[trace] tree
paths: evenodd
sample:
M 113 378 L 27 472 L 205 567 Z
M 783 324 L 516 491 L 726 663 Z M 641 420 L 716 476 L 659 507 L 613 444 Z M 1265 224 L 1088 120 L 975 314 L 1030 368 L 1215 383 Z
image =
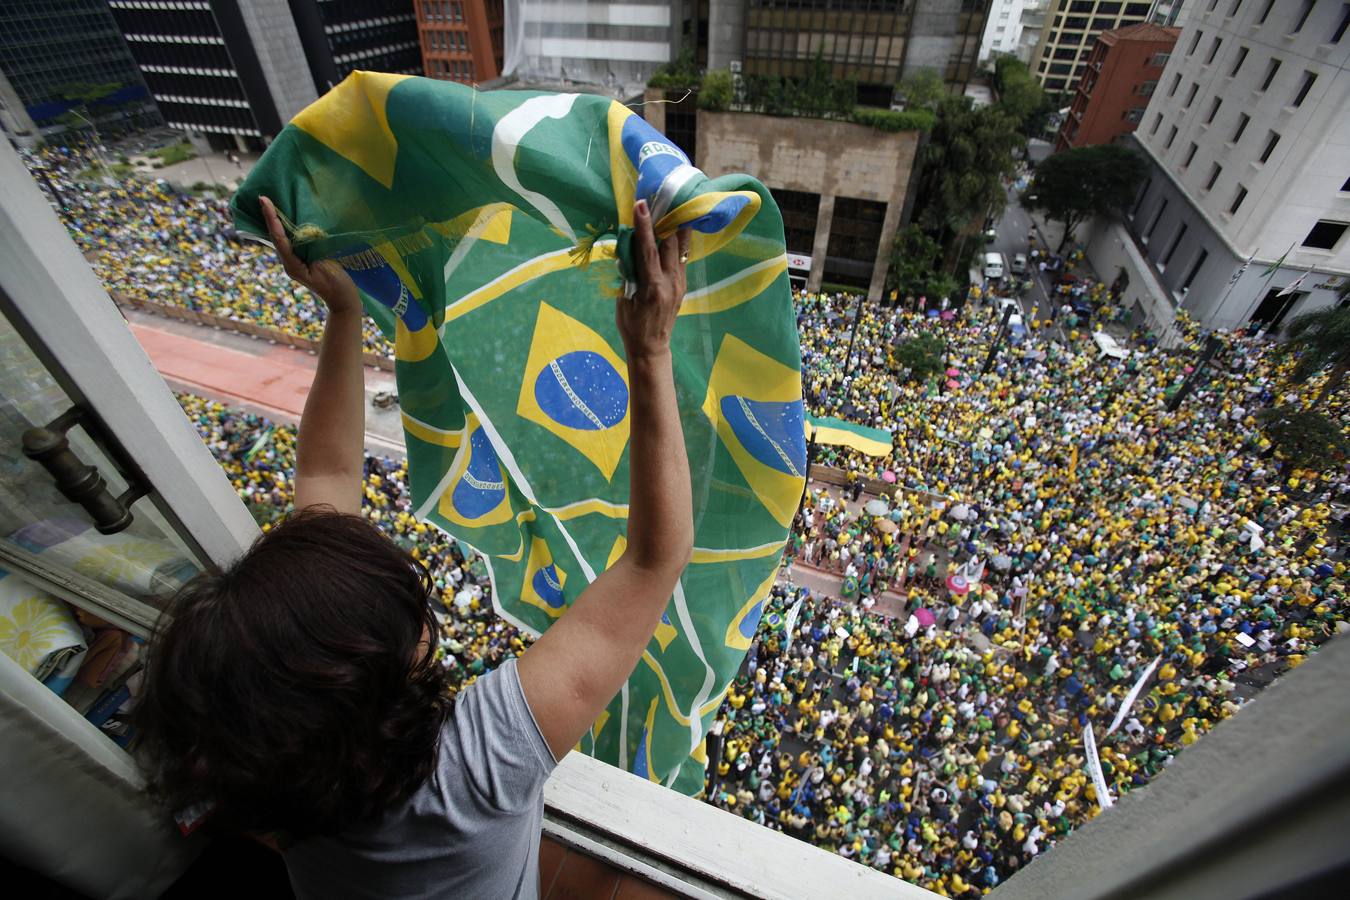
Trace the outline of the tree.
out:
M 1013 150 L 1023 144 L 1017 121 L 998 106 L 974 107 L 968 97 L 947 96 L 940 101 L 936 122 L 921 157 L 923 172 L 919 185 L 917 203 L 919 224 L 943 245 L 948 268 L 962 255 L 957 246 L 957 237 L 978 231 L 986 215 L 1000 214 L 1007 203 L 1003 180 L 1014 172 Z
M 938 336 L 931 334 L 924 334 L 898 341 L 894 349 L 894 356 L 901 369 L 908 371 L 907 380 L 912 381 L 924 381 L 944 370 L 946 347 L 944 341 Z
M 929 281 L 941 265 L 942 249 L 938 243 L 926 235 L 917 225 L 913 224 L 896 233 L 892 246 L 888 279 L 890 289 L 894 290 L 901 296 L 927 294 Z
M 1146 172 L 1145 162 L 1132 151 L 1116 144 L 1067 149 L 1050 157 L 1037 166 L 1033 181 L 1021 200 L 1025 207 L 1045 212 L 1048 217 L 1064 223 L 1064 235 L 1058 249 L 1062 249 L 1070 241 L 1077 226 L 1089 218 L 1110 213 L 1125 207 L 1133 197 Z
M 1326 308 L 1298 316 L 1289 323 L 1286 332 L 1287 341 L 1279 347 L 1282 353 L 1297 353 L 1298 359 L 1290 378 L 1297 384 L 1303 384 L 1329 365 L 1332 369 L 1313 403 L 1314 408 L 1322 406 L 1328 397 L 1340 388 L 1350 367 L 1350 307 Z
M 1350 446 L 1337 424 L 1318 412 L 1293 406 L 1280 406 L 1259 412 L 1258 418 L 1278 454 L 1298 468 L 1322 471 L 1343 466 L 1350 451 Z
M 1043 129 L 1044 118 L 1052 108 L 1050 99 L 1022 61 L 1011 55 L 1000 55 L 995 62 L 995 84 L 999 97 L 999 105 L 1010 115 L 1016 118 L 1023 133 L 1033 137 Z
M 698 92 L 698 107 L 712 111 L 725 111 L 730 107 L 734 97 L 734 91 L 733 80 L 730 72 L 726 70 L 716 70 L 707 72 L 703 77 Z
M 924 68 L 914 72 L 897 85 L 897 91 L 902 99 L 906 109 L 926 109 L 934 112 L 941 102 L 948 94 L 943 78 L 936 70 Z

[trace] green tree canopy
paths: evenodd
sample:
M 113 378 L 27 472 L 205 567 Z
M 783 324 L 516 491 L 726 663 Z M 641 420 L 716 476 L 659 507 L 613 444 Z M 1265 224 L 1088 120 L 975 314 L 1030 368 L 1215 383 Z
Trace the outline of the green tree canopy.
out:
M 1146 164 L 1137 154 L 1117 144 L 1067 149 L 1052 156 L 1038 164 L 1032 183 L 1022 198 L 1024 207 L 1042 211 L 1049 217 L 1064 224 L 1064 236 L 1060 244 L 1060 250 L 1071 240 L 1076 227 L 1088 218 L 1107 214 L 1125 207 L 1133 197 L 1146 172 Z
M 1017 120 L 997 106 L 975 108 L 968 97 L 947 96 L 939 103 L 937 120 L 922 154 L 923 173 L 920 183 L 918 203 L 918 221 L 926 231 L 939 237 L 950 255 L 955 235 L 979 226 L 985 215 L 1001 213 L 1007 203 L 1003 180 L 1014 172 L 1013 150 L 1023 144 Z
M 1025 134 L 1034 135 L 1042 131 L 1044 118 L 1051 108 L 1051 102 L 1040 85 L 1022 61 L 1011 55 L 1001 55 L 996 59 L 994 83 L 999 96 L 999 105 L 1010 115 L 1017 119 L 1019 126 Z
M 1297 467 L 1321 471 L 1345 465 L 1350 446 L 1337 424 L 1319 412 L 1294 406 L 1280 406 L 1259 412 L 1258 418 L 1279 455 Z
M 944 341 L 938 336 L 931 334 L 924 334 L 897 341 L 894 350 L 895 359 L 909 381 L 924 381 L 944 370 L 946 347 Z
M 898 92 L 902 98 L 906 109 L 925 109 L 935 112 L 943 99 L 948 96 L 948 91 L 941 75 L 936 70 L 924 68 L 919 70 L 908 76 L 897 85 Z
M 1287 340 L 1280 348 L 1282 352 L 1297 354 L 1298 360 L 1291 374 L 1292 380 L 1299 385 L 1305 383 L 1329 365 L 1331 370 L 1318 395 L 1313 402 L 1313 407 L 1320 407 L 1330 395 L 1340 388 L 1350 367 L 1350 307 L 1331 307 L 1300 315 L 1290 322 L 1286 331 Z

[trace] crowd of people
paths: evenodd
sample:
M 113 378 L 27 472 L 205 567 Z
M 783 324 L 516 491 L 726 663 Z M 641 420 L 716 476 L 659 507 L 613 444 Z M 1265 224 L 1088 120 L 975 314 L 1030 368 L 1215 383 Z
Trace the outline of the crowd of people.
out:
M 835 447 L 826 458 L 855 480 L 875 479 L 885 509 L 859 505 L 855 491 L 811 489 L 794 530 L 791 557 L 842 578 L 838 599 L 781 585 L 766 621 L 787 622 L 789 608 L 801 603 L 792 632 L 762 629 L 724 710 L 713 802 L 949 896 L 978 896 L 1102 808 L 1085 766 L 1083 727 L 1094 727 L 1108 790 L 1118 795 L 1148 782 L 1170 759 L 1333 633 L 1347 628 L 1343 524 L 1333 519 L 1333 502 L 1347 499 L 1347 470 L 1298 471 L 1274 454 L 1254 415 L 1272 402 L 1293 402 L 1285 361 L 1257 336 L 1227 335 L 1207 379 L 1173 414 L 1164 404 L 1190 372 L 1194 352 L 1162 352 L 1146 333 L 1121 338 L 1134 352 L 1122 362 L 1102 355 L 1080 323 L 1032 322 L 1028 340 L 1003 348 L 988 376 L 978 374 L 997 324 L 998 303 L 973 303 L 946 320 L 915 306 L 862 305 L 856 339 L 848 331 L 856 298 L 826 294 L 797 297 L 807 400 L 813 414 L 838 416 L 893 431 L 896 450 L 883 460 Z M 938 334 L 946 343 L 947 368 L 928 385 L 910 383 L 893 361 L 894 346 L 918 334 Z M 904 615 L 888 619 L 868 610 L 887 588 L 902 595 Z M 1126 693 L 1155 665 L 1118 731 L 1104 735 Z M 1185 343 L 1196 343 L 1195 326 L 1182 322 Z M 1333 405 L 1331 415 L 1345 427 L 1347 409 Z
M 109 184 L 83 177 L 91 161 L 86 150 L 46 146 L 38 152 L 25 152 L 25 161 L 58 207 L 67 229 L 110 293 L 160 305 L 175 306 L 314 340 L 321 338 L 326 309 L 321 301 L 287 277 L 275 263 L 275 253 L 268 246 L 240 238 L 234 228 L 228 202 L 212 194 L 179 190 L 166 181 L 131 177 Z M 366 351 L 392 357 L 392 345 L 369 319 L 363 332 Z
M 1130 356 L 1120 362 L 1098 352 L 1088 321 L 1108 311 L 1110 295 L 1099 286 L 1081 292 L 1090 309 L 1027 310 L 1025 339 L 1001 348 L 988 374 L 980 374 L 999 320 L 999 298 L 976 294 L 951 309 L 909 299 L 874 305 L 837 293 L 795 295 L 808 411 L 889 430 L 896 449 L 883 459 L 836 447 L 817 447 L 814 462 L 835 467 L 855 486 L 850 493 L 813 482 L 792 532 L 785 568 L 745 665 L 717 716 L 706 797 L 710 802 L 948 896 L 978 896 L 1097 813 L 1101 803 L 1085 769 L 1082 729 L 1095 729 L 1106 783 L 1118 795 L 1146 783 L 1183 749 L 1346 623 L 1344 533 L 1332 510 L 1350 485 L 1346 470 L 1297 471 L 1273 452 L 1254 416 L 1262 407 L 1292 400 L 1288 366 L 1262 337 L 1226 334 L 1205 379 L 1174 413 L 1164 405 L 1190 373 L 1199 331 L 1183 321 L 1180 351 L 1163 351 L 1151 334 L 1119 335 Z M 69 228 L 110 289 L 314 337 L 321 332 L 323 307 L 285 279 L 269 251 L 233 237 L 225 204 L 147 181 L 74 189 L 79 155 L 50 149 L 42 154 Z M 441 657 L 459 685 L 522 649 L 528 639 L 493 614 L 485 567 L 445 534 L 412 519 L 404 463 L 373 455 L 366 462 L 365 515 L 428 565 L 443 598 Z M 291 507 L 295 430 L 190 395 L 182 406 L 264 528 Z M 931 380 L 916 380 L 895 362 L 896 344 L 926 334 L 945 343 L 944 366 Z M 794 563 L 839 576 L 837 596 L 806 591 L 790 581 Z M 1104 734 L 1127 692 L 1156 659 L 1156 666 L 1119 730 Z M 900 616 L 884 614 L 877 600 L 888 593 L 903 605 Z M 1333 398 L 1330 415 L 1346 424 L 1345 398 Z M 367 348 L 388 351 L 372 327 Z

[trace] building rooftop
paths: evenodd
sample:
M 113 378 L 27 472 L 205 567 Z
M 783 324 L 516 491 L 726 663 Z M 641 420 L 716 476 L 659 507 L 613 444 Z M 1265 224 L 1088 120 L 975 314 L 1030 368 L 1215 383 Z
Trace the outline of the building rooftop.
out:
M 1178 39 L 1182 29 L 1178 27 L 1170 27 L 1144 22 L 1120 28 L 1102 32 L 1099 39 L 1107 43 L 1112 44 L 1123 41 L 1159 42 L 1166 41 L 1174 42 Z

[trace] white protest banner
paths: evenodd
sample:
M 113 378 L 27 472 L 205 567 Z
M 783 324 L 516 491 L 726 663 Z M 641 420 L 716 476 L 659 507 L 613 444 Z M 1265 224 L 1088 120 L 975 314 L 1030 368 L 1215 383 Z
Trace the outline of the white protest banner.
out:
M 1113 803 L 1100 763 L 1091 724 L 1085 725 L 1083 737 L 1086 757 L 1089 773 L 1092 779 L 1100 808 L 1104 810 L 1112 807 Z
M 1122 701 L 1116 715 L 1106 733 L 1108 735 L 1114 733 L 1121 725 L 1142 689 L 1144 684 L 1156 668 L 1161 658 L 1159 655 L 1149 664 Z
M 794 635 L 794 627 L 801 608 L 804 601 L 804 597 L 800 597 L 789 610 L 786 617 L 785 626 L 785 639 L 783 651 L 784 656 L 790 650 Z
M 1246 647 L 1250 647 L 1256 644 L 1256 641 L 1248 635 L 1238 631 L 1235 635 L 1236 640 L 1244 646 Z

